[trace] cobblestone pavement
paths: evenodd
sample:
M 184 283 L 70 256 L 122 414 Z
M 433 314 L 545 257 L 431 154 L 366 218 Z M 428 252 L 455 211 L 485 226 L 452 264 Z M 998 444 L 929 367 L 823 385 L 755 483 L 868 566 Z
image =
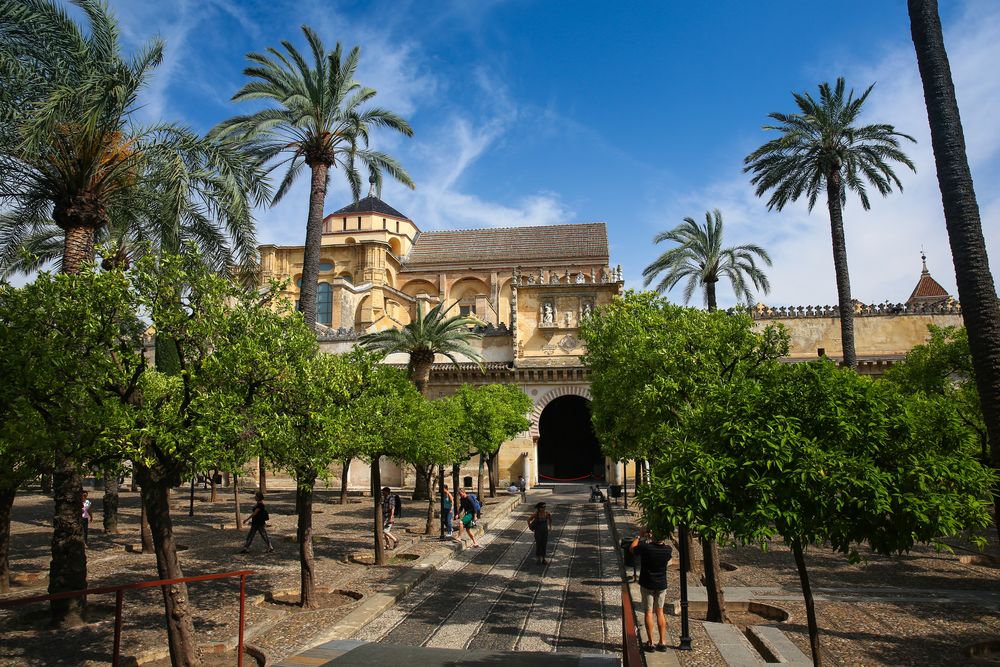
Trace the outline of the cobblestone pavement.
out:
M 528 510 L 516 512 L 480 540 L 484 548 L 465 550 L 412 590 L 403 601 L 374 620 L 356 638 L 402 645 L 495 650 L 548 651 L 587 653 L 615 653 L 621 649 L 621 600 L 616 558 L 602 505 L 586 503 L 587 496 L 574 488 L 554 494 L 547 501 L 554 523 L 550 537 L 548 566 L 535 565 L 532 534 L 527 528 Z

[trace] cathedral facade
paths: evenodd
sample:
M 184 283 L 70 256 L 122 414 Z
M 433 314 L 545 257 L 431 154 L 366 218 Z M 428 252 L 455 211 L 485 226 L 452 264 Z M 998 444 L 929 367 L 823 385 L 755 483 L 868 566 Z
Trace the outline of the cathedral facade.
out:
M 621 467 L 602 456 L 589 419 L 589 378 L 580 358 L 584 351 L 579 332 L 580 320 L 624 290 L 621 268 L 611 264 L 605 223 L 436 231 L 422 231 L 415 222 L 373 195 L 325 216 L 316 307 L 320 346 L 326 352 L 349 351 L 362 333 L 407 325 L 420 313 L 442 303 L 456 314 L 473 316 L 482 322 L 477 346 L 484 363 L 452 363 L 443 357 L 436 360 L 430 379 L 432 397 L 450 394 L 463 384 L 510 383 L 522 388 L 534 402 L 529 431 L 502 445 L 499 460 L 501 485 L 523 474 L 532 483 L 578 480 L 620 481 Z M 928 336 L 927 325 L 962 325 L 959 307 L 929 274 L 925 266 L 912 295 L 904 304 L 856 305 L 856 342 L 861 371 L 877 375 Z M 791 336 L 790 361 L 841 354 L 838 309 L 820 306 L 772 307 L 760 304 L 751 312 L 760 326 L 777 322 L 787 326 Z M 288 280 L 287 297 L 297 302 L 304 247 L 264 245 L 260 248 L 263 277 Z M 388 485 L 401 486 L 412 482 L 412 473 L 386 461 L 381 472 Z M 368 486 L 368 467 L 356 464 L 349 473 L 351 487 Z M 406 355 L 391 355 L 385 362 L 405 366 Z M 478 462 L 474 457 L 466 471 L 476 470 Z

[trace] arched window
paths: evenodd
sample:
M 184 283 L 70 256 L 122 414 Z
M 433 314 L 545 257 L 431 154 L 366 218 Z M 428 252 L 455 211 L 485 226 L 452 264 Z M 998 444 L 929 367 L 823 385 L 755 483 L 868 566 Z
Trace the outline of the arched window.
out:
M 319 323 L 329 326 L 332 324 L 332 286 L 328 283 L 323 282 L 318 284 L 316 307 L 316 318 Z

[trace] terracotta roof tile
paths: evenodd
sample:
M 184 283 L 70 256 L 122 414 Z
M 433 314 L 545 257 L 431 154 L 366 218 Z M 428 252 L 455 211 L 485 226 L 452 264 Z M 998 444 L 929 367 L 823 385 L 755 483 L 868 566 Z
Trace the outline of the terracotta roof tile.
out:
M 921 274 L 917 284 L 906 303 L 909 305 L 916 303 L 933 303 L 951 298 L 947 291 L 935 280 L 931 277 L 926 265 L 926 256 L 921 251 L 922 267 Z
M 413 248 L 404 261 L 404 268 L 420 266 L 455 263 L 479 263 L 505 261 L 514 265 L 521 261 L 544 260 L 599 260 L 606 263 L 609 255 L 606 225 L 602 223 L 587 223 L 524 227 L 422 232 L 417 237 Z

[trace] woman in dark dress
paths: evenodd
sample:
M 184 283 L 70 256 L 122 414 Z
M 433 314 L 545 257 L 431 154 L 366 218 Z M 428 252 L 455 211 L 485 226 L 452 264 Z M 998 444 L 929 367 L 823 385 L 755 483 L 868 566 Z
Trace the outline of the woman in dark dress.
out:
M 545 565 L 547 562 L 545 557 L 549 532 L 552 525 L 552 515 L 545 509 L 546 505 L 543 501 L 536 504 L 536 511 L 528 518 L 528 526 L 533 531 L 536 548 L 536 564 Z

